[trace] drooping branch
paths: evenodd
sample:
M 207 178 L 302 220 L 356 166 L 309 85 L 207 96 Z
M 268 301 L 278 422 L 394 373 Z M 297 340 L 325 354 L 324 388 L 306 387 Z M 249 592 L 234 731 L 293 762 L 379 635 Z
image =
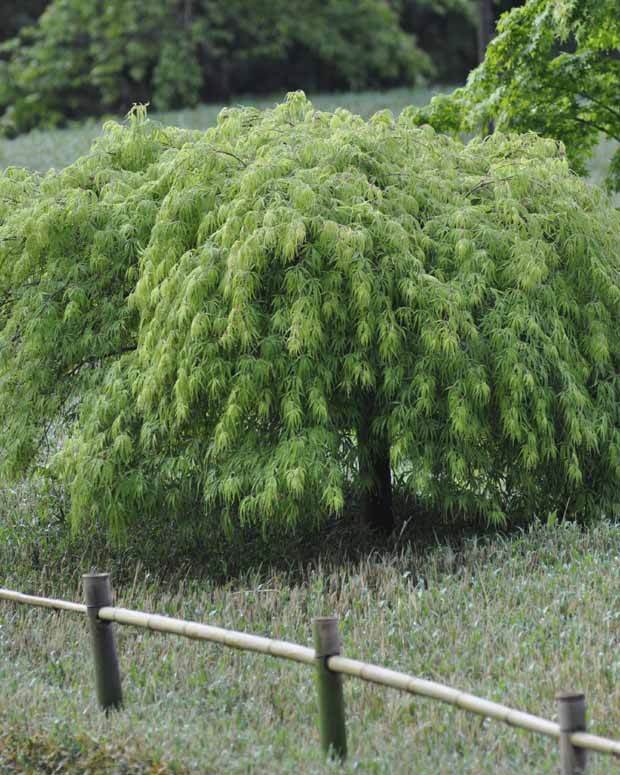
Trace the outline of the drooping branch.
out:
M 138 347 L 134 344 L 121 348 L 118 350 L 98 355 L 90 355 L 82 359 L 63 375 L 67 377 L 75 376 L 84 367 L 95 364 L 99 362 L 110 358 L 119 357 L 124 354 L 135 351 Z

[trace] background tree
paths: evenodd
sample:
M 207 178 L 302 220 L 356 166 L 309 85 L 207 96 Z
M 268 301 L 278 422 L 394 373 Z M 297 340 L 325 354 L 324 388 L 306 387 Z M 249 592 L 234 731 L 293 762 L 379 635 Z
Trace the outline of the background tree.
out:
M 5 132 L 11 133 L 105 111 L 126 111 L 135 101 L 150 101 L 159 110 L 191 105 L 206 99 L 221 99 L 244 92 L 265 93 L 298 86 L 317 90 L 380 87 L 409 82 L 430 71 L 430 61 L 400 27 L 397 11 L 383 0 L 332 0 L 328 2 L 287 0 L 259 3 L 248 0 L 111 0 L 98 4 L 87 0 L 51 0 L 37 26 L 24 28 L 18 37 L 3 45 L 4 60 L 0 69 L 0 111 Z
M 529 0 L 524 6 L 515 9 L 500 20 L 497 36 L 488 49 L 484 63 L 472 73 L 465 88 L 457 90 L 452 96 L 435 98 L 428 109 L 421 111 L 419 120 L 446 131 L 485 131 L 491 122 L 500 130 L 531 131 L 561 140 L 565 144 L 571 163 L 576 171 L 583 174 L 592 151 L 603 136 L 620 143 L 620 112 L 616 106 L 620 90 L 620 17 L 616 0 L 584 0 L 580 2 L 555 2 L 551 0 Z M 620 153 L 616 151 L 610 164 L 607 182 L 611 190 L 620 190 Z
M 466 145 L 415 126 L 415 111 L 406 111 L 396 122 L 385 112 L 367 122 L 344 111 L 319 113 L 298 93 L 273 111 L 226 110 L 207 133 L 159 127 L 137 113 L 128 128 L 110 124 L 89 155 L 62 171 L 41 177 L 11 169 L 0 178 L 0 423 L 2 476 L 20 476 L 37 464 L 68 486 L 75 522 L 101 517 L 117 532 L 139 520 L 251 522 L 289 525 L 343 510 L 347 490 L 357 492 L 371 527 L 390 531 L 392 475 L 429 510 L 480 515 L 496 521 L 551 512 L 591 515 L 617 512 L 620 473 L 620 216 L 601 193 L 572 175 L 555 141 L 498 135 Z
M 493 0 L 479 0 L 478 5 L 478 56 L 479 62 L 483 62 L 487 48 L 494 35 L 495 28 L 493 10 Z
M 126 112 L 134 102 L 150 102 L 158 109 L 192 106 L 200 101 L 227 100 L 233 95 L 273 93 L 301 87 L 315 91 L 374 88 L 413 84 L 428 76 L 443 82 L 461 82 L 476 63 L 477 0 L 328 0 L 255 2 L 251 0 L 115 0 L 101 3 L 84 0 L 33 0 L 16 4 L 10 0 L 4 14 L 4 36 L 15 36 L 0 48 L 0 131 L 10 134 L 105 112 Z M 47 5 L 46 11 L 35 26 L 34 21 Z
M 49 0 L 3 0 L 2 9 L 2 24 L 0 27 L 0 41 L 14 37 L 19 31 L 23 27 L 34 24 L 45 9 Z
M 433 64 L 433 78 L 440 83 L 447 84 L 462 83 L 470 72 L 482 59 L 488 43 L 495 31 L 495 23 L 502 13 L 522 4 L 525 0 L 400 0 L 395 5 L 400 8 L 401 26 L 408 32 L 414 35 L 422 50 L 427 53 Z

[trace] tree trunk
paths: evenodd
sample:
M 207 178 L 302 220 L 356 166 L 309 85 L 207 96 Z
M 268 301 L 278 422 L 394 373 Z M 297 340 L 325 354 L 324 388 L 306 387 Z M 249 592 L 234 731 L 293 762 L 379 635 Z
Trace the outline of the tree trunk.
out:
M 371 399 L 367 406 L 367 411 L 363 412 L 358 429 L 358 456 L 362 498 L 361 506 L 364 522 L 372 531 L 385 536 L 393 532 L 394 524 L 392 501 L 392 488 L 389 439 L 384 435 L 379 437 L 371 431 L 374 418 L 374 407 Z
M 480 63 L 484 60 L 487 46 L 494 36 L 494 23 L 493 0 L 479 0 L 478 5 L 479 10 L 478 31 L 478 57 Z
M 494 0 L 478 0 L 478 57 L 480 64 L 484 61 L 487 48 L 494 36 L 495 30 L 495 25 L 493 4 Z M 483 134 L 488 135 L 492 134 L 495 130 L 494 120 L 490 118 Z

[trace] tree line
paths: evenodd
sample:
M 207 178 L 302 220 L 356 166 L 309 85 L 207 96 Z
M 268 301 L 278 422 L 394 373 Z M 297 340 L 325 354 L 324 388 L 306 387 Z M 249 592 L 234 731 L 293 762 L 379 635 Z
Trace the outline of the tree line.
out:
M 491 17 L 519 2 L 464 0 L 301 0 L 108 0 L 104 3 L 79 0 L 7 0 L 0 36 L 6 38 L 0 49 L 0 130 L 7 135 L 107 112 L 126 112 L 134 102 L 150 102 L 158 111 L 189 106 L 206 101 L 225 101 L 233 95 L 271 93 L 300 88 L 310 91 L 356 90 L 416 84 L 426 79 L 442 82 L 461 82 L 480 57 L 477 33 L 481 20 L 488 33 Z

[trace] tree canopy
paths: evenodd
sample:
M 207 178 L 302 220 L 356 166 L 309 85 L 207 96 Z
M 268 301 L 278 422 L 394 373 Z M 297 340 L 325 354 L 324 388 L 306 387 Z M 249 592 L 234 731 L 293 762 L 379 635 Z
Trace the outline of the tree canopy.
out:
M 498 24 L 498 35 L 489 46 L 485 60 L 470 76 L 466 86 L 450 95 L 435 97 L 428 108 L 420 111 L 419 123 L 430 123 L 440 131 L 467 132 L 488 131 L 490 126 L 505 131 L 532 131 L 564 142 L 573 169 L 583 174 L 592 151 L 602 136 L 620 143 L 620 111 L 617 104 L 620 91 L 620 17 L 617 0 L 529 0 L 526 4 L 503 16 Z M 612 190 L 620 191 L 620 147 L 614 153 L 608 172 L 607 183 Z
M 0 45 L 0 132 L 9 135 L 104 113 L 124 113 L 136 102 L 150 102 L 156 110 L 192 106 L 201 101 L 228 100 L 232 95 L 274 93 L 293 88 L 321 91 L 410 86 L 429 76 L 441 82 L 460 83 L 476 61 L 477 0 L 280 0 L 258 3 L 251 0 L 111 0 L 101 3 L 88 0 L 4 0 L 1 38 L 13 38 Z M 514 4 L 515 0 L 501 0 L 495 10 Z
M 435 511 L 477 514 L 497 521 L 559 509 L 574 514 L 615 513 L 620 487 L 620 216 L 603 193 L 574 176 L 558 143 L 531 135 L 495 135 L 466 144 L 415 125 L 415 111 L 405 111 L 397 121 L 386 111 L 366 121 L 343 110 L 321 114 L 298 92 L 273 110 L 222 110 L 216 127 L 203 132 L 159 126 L 135 110 L 127 127 L 110 123 L 89 154 L 64 170 L 42 176 L 11 168 L 0 176 L 0 473 L 17 478 L 38 464 L 66 484 L 76 524 L 101 517 L 117 532 L 162 513 L 171 519 L 294 524 L 302 518 L 342 512 L 348 490 L 359 493 L 371 525 L 390 530 L 392 478 Z

